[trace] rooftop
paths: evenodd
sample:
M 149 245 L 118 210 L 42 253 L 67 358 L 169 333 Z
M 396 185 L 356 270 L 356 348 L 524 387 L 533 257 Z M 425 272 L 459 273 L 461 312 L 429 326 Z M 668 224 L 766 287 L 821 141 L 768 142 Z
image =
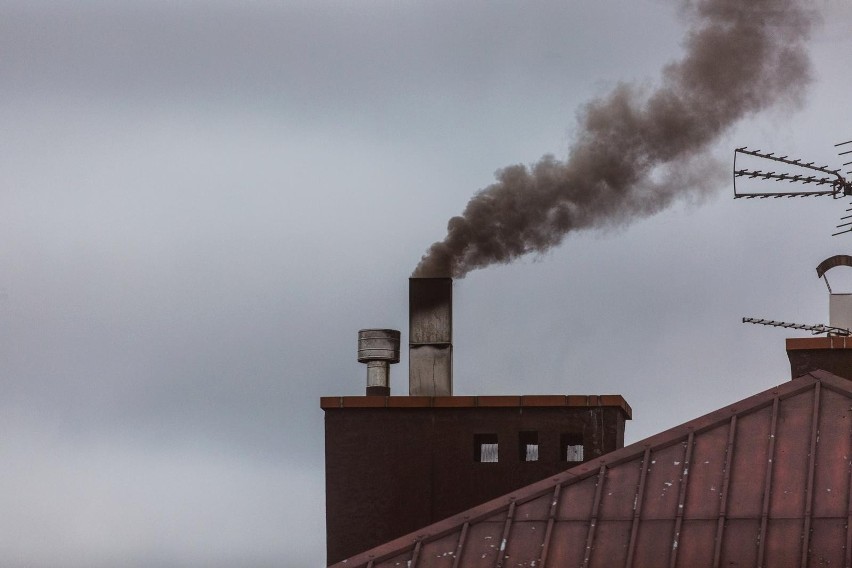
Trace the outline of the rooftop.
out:
M 812 565 L 852 565 L 852 494 L 850 488 L 852 440 L 852 382 L 823 371 L 816 371 L 491 501 L 336 564 L 335 568 L 426 568 L 583 566 L 686 567 Z M 511 397 L 520 407 L 525 397 Z

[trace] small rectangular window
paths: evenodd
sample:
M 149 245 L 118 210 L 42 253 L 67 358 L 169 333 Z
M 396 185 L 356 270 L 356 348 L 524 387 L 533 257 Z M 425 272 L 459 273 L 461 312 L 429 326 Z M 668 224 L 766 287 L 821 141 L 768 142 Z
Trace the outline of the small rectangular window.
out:
M 521 431 L 519 434 L 519 459 L 523 462 L 529 462 L 538 461 L 539 455 L 538 432 L 534 431 Z
M 564 433 L 561 437 L 561 445 L 562 461 L 571 462 L 582 462 L 584 459 L 584 449 L 582 435 L 581 433 Z
M 498 462 L 498 441 L 497 434 L 476 434 L 474 437 L 474 458 L 475 462 L 492 463 Z

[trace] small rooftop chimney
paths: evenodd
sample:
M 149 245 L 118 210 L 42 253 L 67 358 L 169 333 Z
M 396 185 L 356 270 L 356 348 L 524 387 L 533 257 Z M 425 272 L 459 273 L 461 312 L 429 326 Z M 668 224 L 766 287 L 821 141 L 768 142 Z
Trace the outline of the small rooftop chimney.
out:
M 825 337 L 799 338 L 788 338 L 785 343 L 791 367 L 792 378 L 797 378 L 815 370 L 823 370 L 848 379 L 852 380 L 852 336 L 842 334 L 842 330 L 852 330 L 852 294 L 833 292 L 825 273 L 836 266 L 852 266 L 852 255 L 836 255 L 826 259 L 817 266 L 816 270 L 818 277 L 823 278 L 829 291 L 829 326 L 836 329 Z
M 409 278 L 409 395 L 414 396 L 452 396 L 452 278 Z
M 390 396 L 390 364 L 399 362 L 400 356 L 400 332 L 392 329 L 363 329 L 358 332 L 358 361 L 367 365 L 367 379 L 366 396 Z

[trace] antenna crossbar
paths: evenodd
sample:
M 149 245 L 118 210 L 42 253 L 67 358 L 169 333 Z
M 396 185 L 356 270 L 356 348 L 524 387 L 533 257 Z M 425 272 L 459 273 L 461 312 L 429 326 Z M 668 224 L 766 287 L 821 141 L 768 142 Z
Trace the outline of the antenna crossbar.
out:
M 749 199 L 760 198 L 758 199 L 775 198 L 815 197 L 826 196 L 835 196 L 835 191 L 815 191 L 813 192 L 777 192 L 755 193 L 739 193 L 734 196 L 735 200 L 740 198 Z
M 849 336 L 852 332 L 847 329 L 840 328 L 819 324 L 815 325 L 801 324 L 756 318 L 742 317 L 742 323 L 751 323 L 761 325 L 811 331 L 814 335 L 824 333 L 842 336 Z
M 784 173 L 778 174 L 774 172 L 763 172 L 760 170 L 739 169 L 734 172 L 735 177 L 744 177 L 766 179 L 771 179 L 781 181 L 787 181 L 791 183 L 797 182 L 805 184 L 813 183 L 817 185 L 824 185 L 828 184 L 833 185 L 837 183 L 837 179 L 832 179 L 825 177 L 819 178 L 815 176 L 792 175 Z
M 814 166 L 814 162 L 804 162 L 798 159 L 789 159 L 788 156 L 775 156 L 774 153 L 765 153 L 758 150 L 750 150 L 746 147 L 736 148 L 736 152 L 771 160 L 799 167 L 819 171 L 826 174 L 832 174 L 839 177 L 840 169 L 832 170 L 827 166 Z

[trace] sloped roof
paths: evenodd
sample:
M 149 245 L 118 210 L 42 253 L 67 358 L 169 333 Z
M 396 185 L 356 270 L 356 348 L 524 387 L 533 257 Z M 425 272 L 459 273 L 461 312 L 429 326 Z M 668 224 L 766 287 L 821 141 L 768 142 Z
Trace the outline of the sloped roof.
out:
M 454 568 L 615 567 L 840 566 L 852 566 L 852 495 L 850 489 L 852 442 L 852 382 L 828 373 L 814 372 L 586 463 L 334 565 L 338 568 Z

